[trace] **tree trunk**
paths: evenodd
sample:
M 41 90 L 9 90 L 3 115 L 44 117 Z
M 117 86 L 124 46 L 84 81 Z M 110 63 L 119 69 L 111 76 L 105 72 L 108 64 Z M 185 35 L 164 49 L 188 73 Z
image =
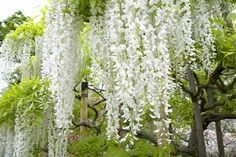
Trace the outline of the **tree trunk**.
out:
M 82 82 L 81 87 L 81 103 L 82 105 L 81 104 L 80 115 L 80 122 L 88 123 L 88 82 Z M 87 128 L 85 126 L 81 126 L 80 128 L 80 132 L 81 138 L 86 138 L 87 136 Z
M 215 124 L 216 130 L 217 140 L 219 155 L 219 157 L 225 157 L 224 146 L 223 141 L 223 137 L 221 127 L 221 121 L 216 121 Z
M 216 121 L 215 124 L 217 139 L 218 149 L 218 153 L 219 157 L 223 157 L 225 156 L 224 147 L 223 141 L 223 137 L 221 129 L 221 121 Z M 214 98 L 213 96 L 214 92 L 212 88 L 208 88 L 210 89 L 207 89 L 208 101 L 210 104 L 214 103 Z M 217 111 L 217 109 L 214 110 Z
M 197 140 L 196 133 L 196 129 L 195 125 L 194 125 L 191 131 L 190 137 L 188 142 L 188 146 L 191 148 L 193 148 L 195 152 L 199 151 L 197 149 Z M 191 154 L 192 157 L 196 157 L 197 154 Z
M 201 157 L 206 157 L 206 153 L 205 142 L 203 133 L 203 129 L 201 113 L 201 109 L 199 105 L 198 106 L 197 98 L 197 94 L 196 96 L 197 91 L 194 77 L 193 72 L 189 67 L 187 71 L 188 75 L 189 83 L 191 93 L 193 94 L 192 97 L 192 102 L 194 115 L 194 119 L 196 130 L 197 144 L 198 152 L 198 156 Z

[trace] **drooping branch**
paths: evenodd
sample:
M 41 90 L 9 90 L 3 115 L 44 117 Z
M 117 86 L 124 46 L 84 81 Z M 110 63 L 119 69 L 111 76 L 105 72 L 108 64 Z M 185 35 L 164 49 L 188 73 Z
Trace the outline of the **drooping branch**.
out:
M 137 131 L 137 137 L 149 140 L 149 141 L 157 146 L 158 146 L 157 140 L 154 134 L 146 132 L 142 130 L 141 131 Z
M 106 98 L 100 93 L 106 91 L 102 89 L 100 89 L 92 85 L 89 85 L 88 89 L 94 92 L 104 99 L 106 100 Z M 90 88 L 90 86 L 92 87 L 94 88 Z
M 96 130 L 96 134 L 99 135 L 101 133 L 101 129 L 97 126 L 95 126 L 85 122 L 75 123 L 73 120 L 72 123 L 74 126 L 72 127 L 70 127 L 70 129 L 74 129 L 80 127 L 85 127 L 89 128 L 94 129 Z
M 76 83 L 73 89 L 74 92 L 79 92 L 77 89 L 78 85 L 82 82 L 80 81 Z
M 96 106 L 106 101 L 106 98 L 102 98 L 104 99 L 100 100 L 92 105 L 92 106 Z
M 149 141 L 155 145 L 156 146 L 158 146 L 157 138 L 156 137 L 153 133 L 144 131 L 145 130 L 139 130 L 141 131 L 137 131 L 136 137 L 148 140 Z M 128 132 L 130 132 L 130 130 L 126 129 L 119 129 L 119 131 L 120 135 L 123 131 L 123 133 Z
M 94 105 L 88 105 L 88 107 L 94 111 L 95 115 L 95 116 L 92 122 L 93 124 L 94 126 L 97 120 L 99 115 L 98 111 Z

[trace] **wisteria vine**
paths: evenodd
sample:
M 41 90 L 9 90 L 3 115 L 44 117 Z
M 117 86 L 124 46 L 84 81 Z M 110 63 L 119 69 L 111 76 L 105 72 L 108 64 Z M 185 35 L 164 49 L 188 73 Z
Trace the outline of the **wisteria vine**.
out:
M 69 127 L 71 123 L 74 99 L 74 94 L 73 90 L 74 86 L 74 81 L 80 65 L 78 61 L 80 56 L 78 34 L 79 34 L 82 20 L 78 18 L 74 15 L 75 11 L 75 7 L 72 3 L 72 1 L 56 0 L 52 0 L 49 6 L 49 10 L 46 16 L 46 26 L 44 34 L 42 54 L 43 62 L 42 73 L 43 77 L 48 79 L 51 81 L 50 90 L 52 94 L 52 98 L 54 99 L 55 105 L 50 114 L 52 114 L 56 117 L 50 119 L 55 121 L 50 123 L 49 127 L 49 140 L 49 156 L 65 156 L 67 147 L 67 138 L 69 131 Z M 71 10 L 69 12 L 63 12 L 66 8 Z
M 92 63 L 91 68 L 93 83 L 105 90 L 107 125 L 107 135 L 108 139 L 114 138 L 120 142 L 129 140 L 133 144 L 136 135 L 143 125 L 143 116 L 147 107 L 151 112 L 150 116 L 153 120 L 154 128 L 160 146 L 164 146 L 170 142 L 169 126 L 171 122 L 169 116 L 171 109 L 169 102 L 170 95 L 178 86 L 173 79 L 173 75 L 178 78 L 184 75 L 187 67 L 198 68 L 191 64 L 197 60 L 203 65 L 203 69 L 210 74 L 212 70 L 211 65 L 215 56 L 214 37 L 212 33 L 212 24 L 210 20 L 211 16 L 222 15 L 219 3 L 212 8 L 213 12 L 208 11 L 210 7 L 205 0 L 201 0 L 195 3 L 190 3 L 190 0 L 108 0 L 103 3 L 97 3 L 90 11 L 89 24 L 91 28 L 89 35 Z M 82 54 L 79 36 L 84 20 L 83 15 L 77 15 L 75 0 L 51 0 L 46 14 L 44 36 L 33 39 L 18 40 L 5 39 L 0 50 L 0 65 L 4 65 L 5 69 L 0 69 L 0 78 L 9 84 L 15 80 L 10 80 L 16 71 L 21 67 L 22 79 L 29 75 L 27 68 L 32 51 L 36 52 L 35 74 L 50 81 L 50 90 L 53 103 L 45 112 L 47 115 L 45 120 L 48 128 L 44 131 L 48 136 L 46 143 L 48 142 L 48 153 L 50 157 L 66 156 L 69 130 L 73 116 L 74 94 L 74 88 L 77 75 L 80 71 Z M 14 155 L 18 157 L 23 156 L 31 156 L 31 142 L 39 143 L 39 137 L 34 142 L 32 132 L 39 131 L 26 121 L 33 115 L 22 116 L 25 108 L 17 108 L 14 133 L 12 129 L 0 143 L 11 155 L 10 147 L 15 139 Z M 118 133 L 120 129 L 128 131 L 123 137 Z M 6 132 L 6 128 L 2 127 L 0 129 Z

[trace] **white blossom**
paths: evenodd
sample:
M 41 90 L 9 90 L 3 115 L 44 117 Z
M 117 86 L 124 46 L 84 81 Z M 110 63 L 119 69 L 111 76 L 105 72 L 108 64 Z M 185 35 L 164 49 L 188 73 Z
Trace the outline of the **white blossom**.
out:
M 33 155 L 31 151 L 33 147 L 32 143 L 31 145 L 32 135 L 32 126 L 31 128 L 32 122 L 31 124 L 32 114 L 26 115 L 24 113 L 26 109 L 26 105 L 23 104 L 22 107 L 17 107 L 15 123 L 15 133 L 14 152 L 14 156 L 19 157 L 24 157 L 26 156 L 33 157 Z
M 204 70 L 205 70 L 210 74 L 212 70 L 211 66 L 212 62 L 213 57 L 214 59 L 215 53 L 214 38 L 212 34 L 212 26 L 210 20 L 209 22 L 210 15 L 209 15 L 207 3 L 206 4 L 205 0 L 199 0 L 195 6 L 194 15 L 194 35 L 196 42 L 200 44 L 201 51 L 197 51 L 202 53 L 198 54 L 200 60 L 202 64 Z
M 54 0 L 50 3 L 48 14 L 46 16 L 46 25 L 43 42 L 43 54 L 42 58 L 43 62 L 42 73 L 43 77 L 48 79 L 51 81 L 50 90 L 55 103 L 55 106 L 53 111 L 55 115 L 55 122 L 51 123 L 56 127 L 55 131 L 50 134 L 55 140 L 49 140 L 49 149 L 51 149 L 52 145 L 56 145 L 54 150 L 49 150 L 49 156 L 66 156 L 66 151 L 68 130 L 71 123 L 74 99 L 74 93 L 73 91 L 75 78 L 78 71 L 78 67 L 80 66 L 79 59 L 80 55 L 79 46 L 79 42 L 78 37 L 81 25 L 82 18 L 75 17 L 74 12 L 75 7 L 72 3 L 72 1 L 66 1 L 62 0 L 58 1 Z M 71 11 L 69 12 L 71 13 L 63 12 L 64 7 L 70 7 Z
M 163 1 L 163 9 L 156 7 L 158 2 L 151 2 L 139 0 L 109 0 L 106 5 L 105 12 L 98 14 L 100 10 L 94 12 L 91 22 L 92 29 L 91 34 L 91 46 L 93 63 L 92 67 L 96 72 L 96 83 L 101 82 L 106 91 L 107 105 L 106 107 L 107 111 L 108 126 L 107 130 L 109 139 L 114 135 L 118 139 L 119 121 L 123 120 L 124 129 L 131 131 L 120 140 L 124 141 L 128 138 L 133 138 L 142 125 L 142 116 L 144 112 L 143 108 L 150 103 L 152 108 L 154 119 L 159 120 L 163 119 L 163 124 L 166 128 L 164 132 L 169 133 L 167 129 L 170 122 L 167 117 L 170 111 L 168 102 L 169 96 L 169 92 L 172 87 L 172 82 L 170 78 L 170 58 L 168 50 L 168 28 L 173 24 L 171 19 L 174 14 L 171 11 L 173 3 L 168 1 Z M 152 14 L 156 15 L 153 19 Z M 161 109 L 163 112 L 159 113 Z

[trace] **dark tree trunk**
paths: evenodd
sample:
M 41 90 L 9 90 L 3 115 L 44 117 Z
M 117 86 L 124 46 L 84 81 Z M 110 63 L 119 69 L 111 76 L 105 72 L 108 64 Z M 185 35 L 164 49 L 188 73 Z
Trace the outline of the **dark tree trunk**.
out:
M 221 129 L 221 121 L 219 120 L 220 121 L 216 121 L 215 124 L 217 139 L 218 149 L 218 153 L 219 157 L 223 157 L 225 156 L 224 147 L 223 141 L 223 137 Z M 212 104 L 214 103 L 214 99 L 213 94 L 214 96 L 214 90 L 211 88 L 209 88 L 207 89 L 208 101 L 211 105 Z M 214 110 L 217 111 L 217 109 Z
M 194 125 L 191 131 L 190 137 L 188 142 L 188 146 L 191 148 L 193 148 L 195 152 L 198 152 L 197 147 L 197 140 L 196 133 L 196 129 L 195 125 Z M 192 154 L 193 157 L 196 157 L 197 154 Z
M 225 157 L 224 146 L 223 141 L 223 137 L 221 127 L 221 121 L 216 121 L 215 124 L 216 130 L 217 140 L 219 155 L 218 153 L 219 157 Z
M 193 72 L 189 67 L 188 69 L 188 75 L 190 90 L 192 94 L 192 101 L 194 116 L 194 122 L 196 129 L 197 147 L 198 152 L 197 153 L 199 157 L 206 157 L 206 153 L 205 142 L 203 133 L 203 129 L 201 113 L 201 109 L 199 104 L 198 103 L 197 93 L 197 89 L 194 77 Z

